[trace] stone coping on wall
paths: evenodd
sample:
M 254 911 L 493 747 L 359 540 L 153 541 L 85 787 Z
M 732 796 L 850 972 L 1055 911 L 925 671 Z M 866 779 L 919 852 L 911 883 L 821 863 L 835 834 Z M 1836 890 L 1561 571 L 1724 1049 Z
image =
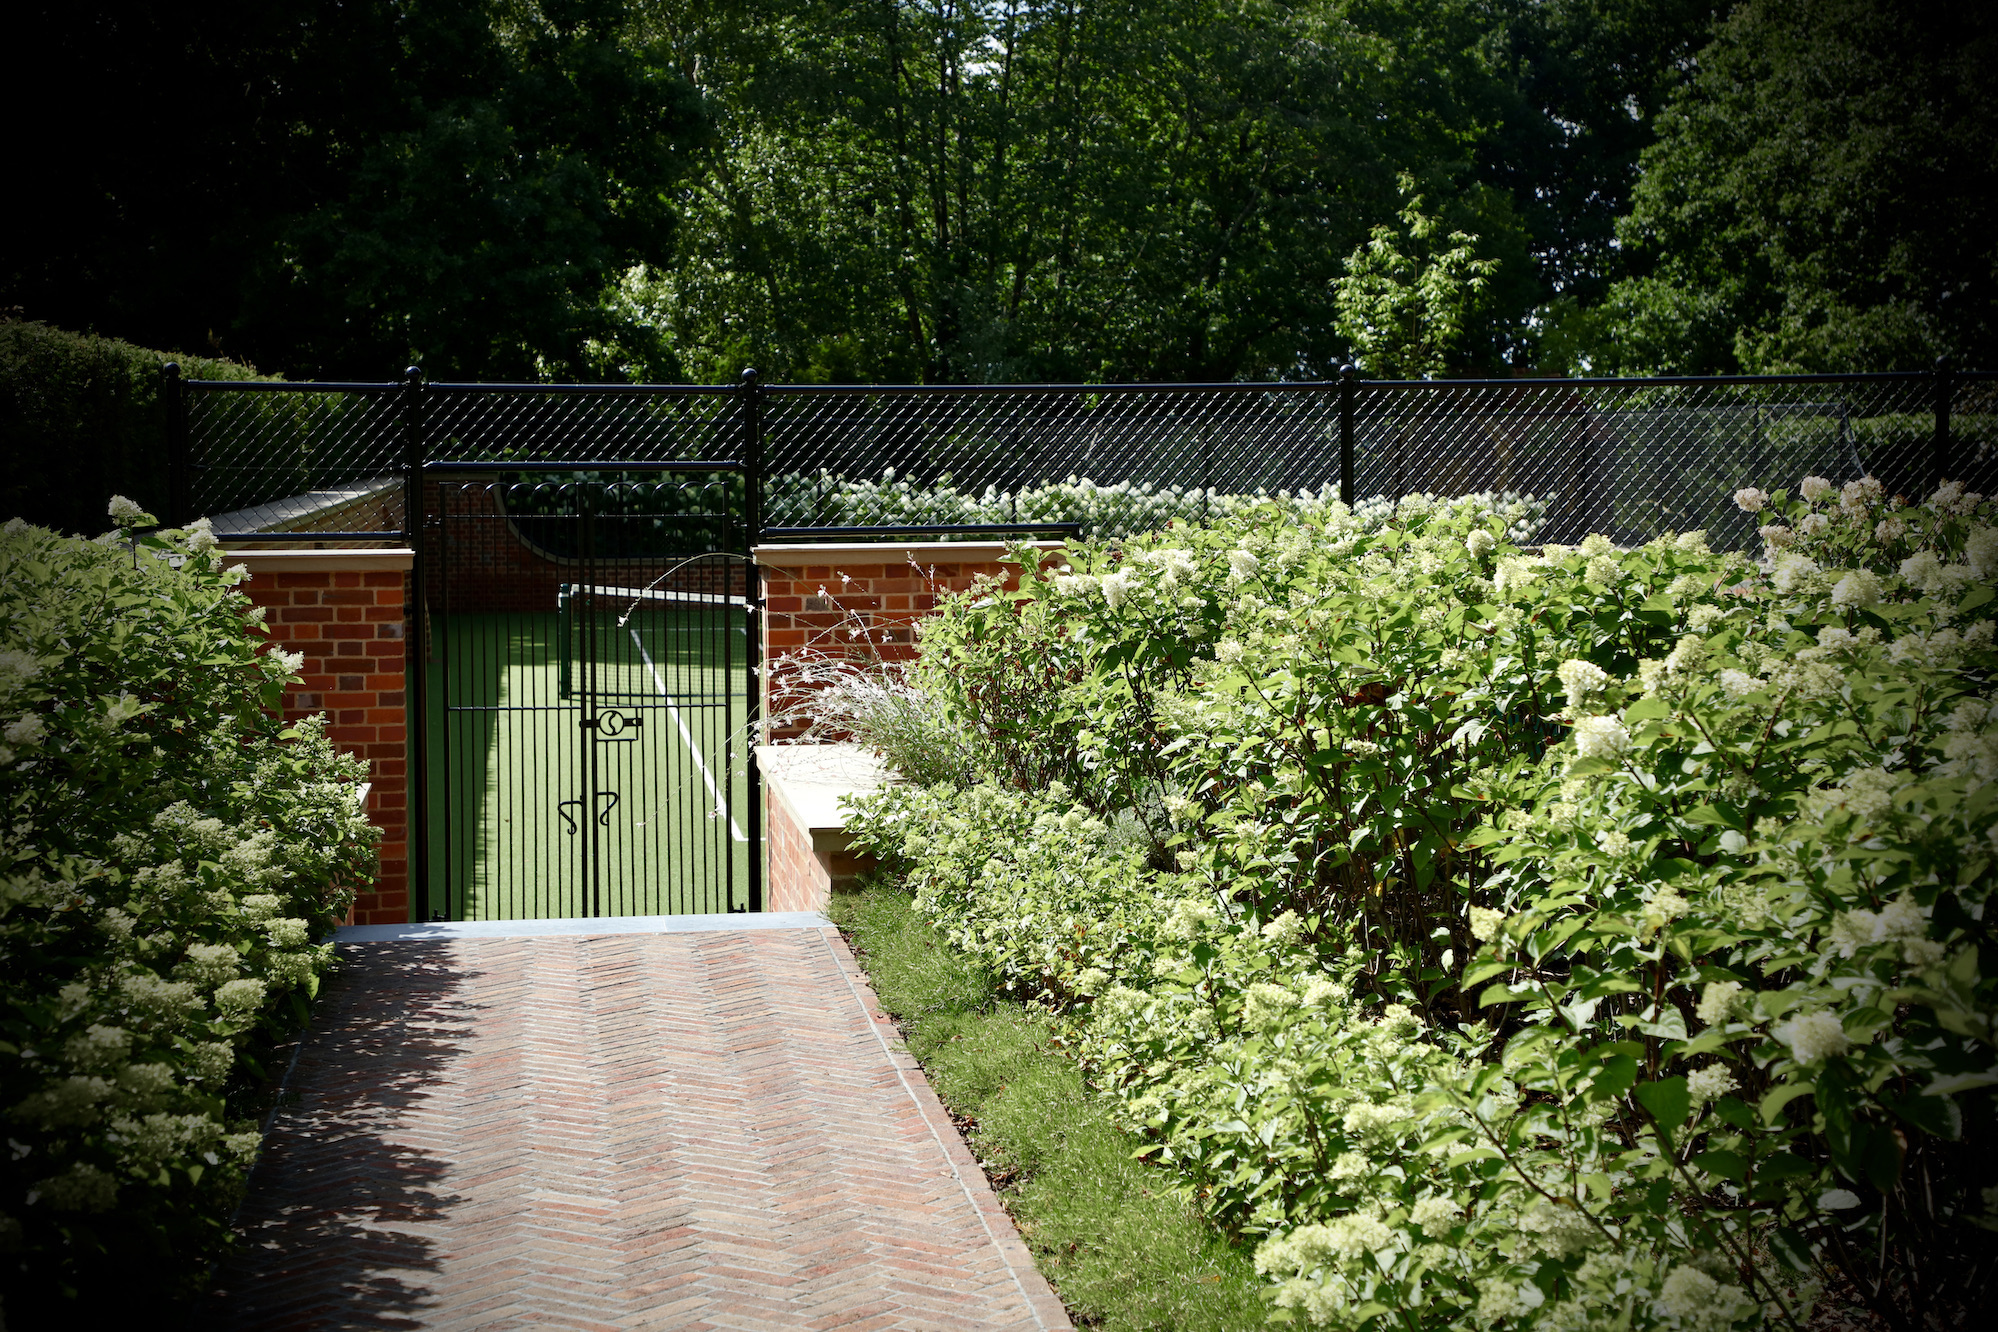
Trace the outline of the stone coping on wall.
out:
M 769 791 L 801 829 L 809 833 L 844 831 L 846 812 L 841 803 L 845 796 L 878 790 L 894 779 L 877 755 L 857 743 L 758 745 L 756 749 L 759 770 Z
M 1018 544 L 996 541 L 880 541 L 759 544 L 751 550 L 757 564 L 773 568 L 827 567 L 873 565 L 994 563 L 1003 560 Z M 1048 554 L 1065 551 L 1065 544 L 1058 541 L 1035 541 L 1030 543 Z
M 226 562 L 245 564 L 253 575 L 259 572 L 362 572 L 405 571 L 412 567 L 415 553 L 409 549 L 387 548 L 343 549 L 230 549 L 226 549 Z

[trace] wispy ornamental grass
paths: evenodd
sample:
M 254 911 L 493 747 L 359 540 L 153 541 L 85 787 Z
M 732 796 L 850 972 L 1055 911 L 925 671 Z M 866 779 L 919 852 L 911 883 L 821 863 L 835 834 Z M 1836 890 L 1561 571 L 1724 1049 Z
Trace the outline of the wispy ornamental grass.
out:
M 1047 1019 L 1016 1002 L 997 997 L 990 975 L 944 941 L 913 909 L 907 892 L 878 885 L 860 894 L 835 897 L 830 914 L 855 947 L 884 1008 L 898 1019 L 909 1046 L 946 1106 L 959 1121 L 1044 1273 L 1079 1324 L 1106 1329 L 1171 1329 L 1175 1332 L 1222 1332 L 1263 1326 L 1270 1308 L 1249 1250 L 1230 1241 L 1195 1214 L 1171 1177 L 1131 1158 L 1139 1143 L 1111 1125 L 1106 1102 L 1089 1092 L 1075 1063 L 1053 1046 Z

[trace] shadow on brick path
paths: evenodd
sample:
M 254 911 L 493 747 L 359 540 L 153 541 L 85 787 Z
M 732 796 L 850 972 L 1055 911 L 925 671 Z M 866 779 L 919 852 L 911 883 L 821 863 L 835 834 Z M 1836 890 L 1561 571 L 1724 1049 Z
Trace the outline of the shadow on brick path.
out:
M 407 1328 L 423 1326 L 423 1309 L 432 1298 L 419 1277 L 437 1267 L 435 1228 L 462 1199 L 443 1185 L 449 1163 L 409 1131 L 408 1114 L 439 1090 L 442 1068 L 463 1053 L 478 1016 L 467 974 L 446 944 L 343 947 L 343 968 L 326 987 L 238 1220 L 239 1248 L 221 1269 L 209 1302 L 213 1326 L 301 1328 Z

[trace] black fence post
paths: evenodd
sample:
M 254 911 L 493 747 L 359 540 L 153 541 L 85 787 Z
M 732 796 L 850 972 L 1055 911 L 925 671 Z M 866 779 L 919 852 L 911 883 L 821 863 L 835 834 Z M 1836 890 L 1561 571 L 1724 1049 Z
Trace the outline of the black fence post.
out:
M 164 516 L 167 526 L 182 527 L 192 520 L 191 512 L 186 404 L 180 366 L 174 362 L 167 362 L 161 368 L 160 396 L 164 417 L 168 477 L 166 512 Z
M 1339 485 L 1341 502 L 1350 508 L 1355 503 L 1354 429 L 1355 367 L 1347 364 L 1339 370 Z
M 1934 427 L 1931 466 L 1932 476 L 1931 493 L 1949 478 L 1951 445 L 1950 416 L 1954 389 L 1952 362 L 1947 354 L 1936 359 L 1935 370 Z
M 747 691 L 744 732 L 748 833 L 748 910 L 754 914 L 764 911 L 764 847 L 762 793 L 757 747 L 761 739 L 763 672 L 761 636 L 764 619 L 761 583 L 753 552 L 762 539 L 763 461 L 762 393 L 755 368 L 744 369 L 741 379 L 742 438 L 744 473 L 744 531 L 745 656 Z
M 410 748 L 404 809 L 408 810 L 409 918 L 412 924 L 430 919 L 429 826 L 430 817 L 427 771 L 429 720 L 427 705 L 427 562 L 425 549 L 427 508 L 424 479 L 425 441 L 423 422 L 424 379 L 419 367 L 411 366 L 404 371 L 402 392 L 402 424 L 407 476 L 403 520 L 404 538 L 412 552 L 410 604 L 406 632 L 408 638 L 406 692 Z

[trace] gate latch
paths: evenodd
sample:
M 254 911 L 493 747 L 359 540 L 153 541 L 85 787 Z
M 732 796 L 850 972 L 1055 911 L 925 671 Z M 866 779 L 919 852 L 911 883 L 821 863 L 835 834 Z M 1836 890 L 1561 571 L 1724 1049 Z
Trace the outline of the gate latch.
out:
M 582 729 L 595 731 L 598 741 L 635 741 L 644 721 L 642 712 L 625 713 L 614 710 L 602 710 L 591 716 L 582 718 L 579 723 Z

